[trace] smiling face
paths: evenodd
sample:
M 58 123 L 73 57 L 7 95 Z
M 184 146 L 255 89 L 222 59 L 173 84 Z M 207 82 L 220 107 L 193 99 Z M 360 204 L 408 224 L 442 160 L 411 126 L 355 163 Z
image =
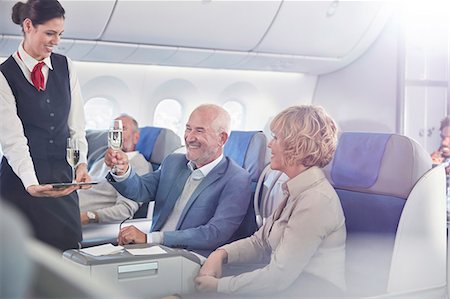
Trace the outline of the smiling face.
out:
M 272 134 L 273 138 L 270 141 L 268 145 L 271 151 L 271 155 L 270 164 L 272 169 L 277 170 L 284 172 L 286 172 L 285 167 L 284 158 L 283 160 L 284 151 L 282 143 L 275 133 Z
M 218 114 L 218 111 L 206 107 L 202 107 L 195 110 L 192 113 L 186 125 L 184 137 L 187 151 L 186 155 L 187 159 L 191 161 L 199 168 L 217 159 L 222 153 L 224 145 L 228 137 L 227 133 L 221 130 L 215 125 Z
M 442 128 L 441 135 L 441 148 L 440 146 L 441 155 L 445 158 L 446 158 L 450 157 L 450 126 L 445 126 L 447 127 Z
M 62 34 L 64 30 L 64 17 L 57 17 L 59 18 L 54 18 L 42 24 L 34 26 L 30 19 L 25 19 L 23 22 L 23 30 L 25 34 L 25 37 L 23 46 L 25 51 L 36 60 L 40 61 L 50 56 L 54 48 L 54 47 L 58 45 Z

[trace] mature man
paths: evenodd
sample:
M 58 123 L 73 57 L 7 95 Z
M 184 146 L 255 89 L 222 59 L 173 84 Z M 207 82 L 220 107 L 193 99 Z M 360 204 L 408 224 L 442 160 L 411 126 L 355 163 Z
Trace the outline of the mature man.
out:
M 228 138 L 230 123 L 230 115 L 222 108 L 215 105 L 201 105 L 192 112 L 186 126 L 184 137 L 187 151 L 186 155 L 180 154 L 169 155 L 158 170 L 140 177 L 135 172 L 128 164 L 127 157 L 122 153 L 109 150 L 105 157 L 106 164 L 111 167 L 116 165 L 116 174 L 108 174 L 107 178 L 120 193 L 129 198 L 142 202 L 155 201 L 155 205 L 151 233 L 147 234 L 132 226 L 121 229 L 118 238 L 119 244 L 138 243 L 159 243 L 167 246 L 203 250 L 214 249 L 230 240 L 243 220 L 249 206 L 251 196 L 250 179 L 248 172 L 223 155 L 223 147 Z
M 110 171 L 102 159 L 95 162 L 90 169 L 89 173 L 93 181 L 99 181 L 99 184 L 90 189 L 79 191 L 80 216 L 82 224 L 95 223 L 107 223 L 120 221 L 132 217 L 139 207 L 138 203 L 124 197 L 109 184 L 105 179 L 105 175 Z M 136 173 L 142 175 L 152 171 L 151 165 L 142 154 L 136 151 L 136 145 L 140 137 L 138 125 L 137 121 L 129 115 L 123 114 L 115 119 L 122 120 L 123 128 L 123 142 L 122 149 Z

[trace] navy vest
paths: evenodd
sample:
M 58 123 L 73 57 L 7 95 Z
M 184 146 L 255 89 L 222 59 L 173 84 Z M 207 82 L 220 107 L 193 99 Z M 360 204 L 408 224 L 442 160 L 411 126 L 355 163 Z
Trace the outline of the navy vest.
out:
M 66 153 L 66 140 L 69 136 L 69 130 L 67 121 L 71 105 L 71 95 L 68 65 L 66 57 L 58 54 L 51 54 L 51 60 L 54 70 L 49 70 L 49 74 L 44 92 L 39 91 L 26 79 L 17 63 L 11 55 L 0 67 L 1 72 L 3 73 L 11 89 L 16 100 L 17 113 L 22 122 L 30 150 L 31 157 L 34 159 L 65 159 Z

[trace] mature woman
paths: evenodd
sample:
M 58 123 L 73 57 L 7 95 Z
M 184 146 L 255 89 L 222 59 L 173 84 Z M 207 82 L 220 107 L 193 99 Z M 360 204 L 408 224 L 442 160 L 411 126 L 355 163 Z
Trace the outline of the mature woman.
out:
M 56 190 L 46 183 L 71 182 L 71 168 L 66 161 L 66 141 L 69 136 L 77 140 L 81 152 L 79 162 L 76 168 L 76 181 L 89 181 L 86 163 L 87 143 L 85 137 L 83 107 L 78 80 L 70 60 L 61 55 L 52 54 L 53 49 L 59 43 L 64 27 L 64 9 L 57 0 L 29 0 L 25 3 L 17 2 L 12 9 L 12 21 L 22 27 L 24 38 L 19 47 L 0 67 L 0 114 L 2 118 L 0 125 L 0 142 L 4 155 L 0 168 L 0 195 L 23 213 L 30 222 L 34 232 L 35 237 L 61 250 L 78 247 L 81 236 L 81 229 L 77 193 L 73 192 L 77 187 Z
M 283 185 L 284 199 L 262 227 L 251 237 L 237 241 L 219 248 L 208 257 L 195 281 L 198 291 L 214 291 L 231 294 L 261 294 L 270 295 L 274 293 L 285 296 L 335 295 L 345 288 L 345 276 L 344 272 L 346 231 L 343 211 L 337 195 L 320 168 L 329 163 L 336 149 L 337 137 L 336 123 L 327 115 L 323 108 L 314 106 L 297 106 L 286 109 L 275 117 L 270 127 L 274 137 L 268 145 L 271 150 L 271 168 L 285 173 L 290 179 Z M 259 263 L 269 259 L 267 266 L 235 276 L 221 277 L 223 263 Z

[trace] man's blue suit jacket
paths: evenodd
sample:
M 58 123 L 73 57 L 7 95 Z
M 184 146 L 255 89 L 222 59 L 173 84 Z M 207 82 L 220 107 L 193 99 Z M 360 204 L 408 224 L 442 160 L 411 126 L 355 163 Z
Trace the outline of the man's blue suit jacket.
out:
M 188 201 L 180 217 L 175 230 L 164 232 L 164 241 L 162 245 L 192 249 L 213 250 L 229 241 L 242 222 L 247 212 L 251 198 L 251 181 L 249 173 L 227 157 L 224 157 L 201 182 Z M 188 161 L 184 154 L 171 154 L 163 162 L 159 170 L 140 176 L 132 170 L 130 177 L 122 182 L 115 182 L 110 173 L 107 177 L 111 184 L 124 196 L 139 202 L 155 201 L 151 231 L 159 231 L 167 220 L 191 173 L 187 165 Z

